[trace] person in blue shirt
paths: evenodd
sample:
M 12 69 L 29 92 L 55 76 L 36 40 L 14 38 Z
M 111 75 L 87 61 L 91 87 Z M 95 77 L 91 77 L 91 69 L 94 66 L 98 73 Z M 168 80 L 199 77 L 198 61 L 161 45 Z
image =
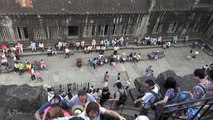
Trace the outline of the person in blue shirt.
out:
M 72 97 L 70 103 L 69 107 L 71 108 L 75 105 L 79 105 L 84 106 L 85 104 L 85 103 L 89 102 L 93 101 L 91 102 L 96 102 L 95 98 L 90 94 L 88 93 L 84 90 L 80 90 L 79 92 L 78 90 L 78 94 Z
M 58 102 L 59 100 L 60 107 L 63 109 L 69 109 L 69 105 L 67 104 L 66 100 L 64 100 L 61 96 L 55 95 L 51 100 L 47 102 L 35 112 L 34 116 L 36 120 L 42 120 L 41 117 L 42 114 L 44 114 L 45 109 L 52 105 L 53 104 L 57 104 L 54 102 Z

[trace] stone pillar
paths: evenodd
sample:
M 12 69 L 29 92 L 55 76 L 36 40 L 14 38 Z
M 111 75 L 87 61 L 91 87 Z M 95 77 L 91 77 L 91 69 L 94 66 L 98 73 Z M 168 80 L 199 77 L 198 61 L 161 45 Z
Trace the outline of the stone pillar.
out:
M 142 21 L 141 26 L 138 28 L 141 29 L 137 31 L 141 33 L 139 34 L 135 33 L 140 36 L 137 37 L 141 36 L 139 37 L 144 37 L 145 35 L 148 31 L 149 25 L 149 20 L 151 15 L 151 11 L 152 12 L 154 7 L 156 4 L 156 0 L 151 0 L 151 5 L 148 11 L 148 14 L 144 15 Z
M 2 24 L 1 22 L 2 26 L 6 27 L 6 30 L 7 28 L 9 33 L 7 34 L 9 35 L 7 40 L 5 41 L 10 41 L 15 42 L 16 40 L 15 39 L 15 35 L 14 30 L 12 26 L 14 26 L 12 24 L 12 20 L 8 17 L 10 16 L 5 16 L 3 19 Z

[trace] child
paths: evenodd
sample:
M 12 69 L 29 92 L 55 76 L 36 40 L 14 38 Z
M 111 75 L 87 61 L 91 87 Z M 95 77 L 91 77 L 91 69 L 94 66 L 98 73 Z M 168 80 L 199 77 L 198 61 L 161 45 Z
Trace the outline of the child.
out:
M 38 81 L 39 79 L 42 83 L 43 79 L 41 77 L 41 73 L 40 75 L 39 71 L 36 71 L 36 77 Z
M 34 69 L 32 66 L 31 71 L 31 80 L 34 81 L 32 80 L 36 79 Z

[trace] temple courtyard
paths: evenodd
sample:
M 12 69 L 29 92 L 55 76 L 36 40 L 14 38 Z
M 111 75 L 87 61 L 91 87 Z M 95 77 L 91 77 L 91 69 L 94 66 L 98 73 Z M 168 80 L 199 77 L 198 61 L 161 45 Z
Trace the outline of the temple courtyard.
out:
M 159 73 L 170 69 L 175 71 L 176 74 L 180 76 L 192 74 L 195 69 L 204 67 L 202 65 L 213 63 L 213 57 L 208 55 L 202 51 L 198 47 L 192 51 L 198 51 L 199 53 L 197 57 L 193 60 L 187 60 L 186 56 L 188 55 L 191 48 L 189 47 L 185 47 L 177 48 L 173 47 L 168 49 L 155 48 L 149 49 L 127 49 L 117 51 L 121 54 L 124 53 L 129 54 L 132 52 L 141 53 L 142 55 L 146 55 L 150 52 L 155 51 L 164 51 L 166 56 L 156 61 L 153 60 L 141 61 L 137 63 L 131 62 L 121 63 L 117 63 L 115 67 L 110 66 L 109 64 L 105 64 L 104 66 L 98 67 L 95 69 L 89 64 L 88 60 L 92 58 L 96 57 L 100 54 L 93 52 L 89 54 L 84 54 L 83 52 L 79 52 L 75 51 L 74 55 L 71 55 L 69 58 L 65 59 L 64 54 L 60 54 L 56 56 L 48 57 L 45 55 L 33 55 L 29 56 L 21 57 L 21 61 L 24 62 L 27 60 L 32 62 L 36 60 L 44 59 L 47 65 L 47 71 L 40 71 L 42 77 L 44 81 L 42 82 L 36 81 L 38 80 L 31 81 L 30 74 L 26 72 L 23 75 L 19 76 L 18 73 L 13 72 L 9 73 L 0 73 L 0 84 L 5 85 L 17 84 L 18 85 L 24 84 L 28 84 L 32 86 L 37 86 L 47 84 L 47 85 L 56 86 L 60 84 L 77 83 L 86 83 L 88 82 L 95 87 L 104 87 L 102 82 L 105 72 L 109 71 L 110 76 L 110 80 L 109 85 L 111 89 L 117 79 L 116 77 L 119 72 L 121 73 L 121 80 L 124 84 L 128 78 L 131 80 L 131 87 L 134 87 L 134 78 L 142 77 L 144 72 L 147 67 L 151 65 L 154 72 L 154 76 L 157 77 Z M 81 68 L 76 67 L 76 58 L 82 58 L 83 64 Z M 113 51 L 106 51 L 104 55 L 111 55 Z

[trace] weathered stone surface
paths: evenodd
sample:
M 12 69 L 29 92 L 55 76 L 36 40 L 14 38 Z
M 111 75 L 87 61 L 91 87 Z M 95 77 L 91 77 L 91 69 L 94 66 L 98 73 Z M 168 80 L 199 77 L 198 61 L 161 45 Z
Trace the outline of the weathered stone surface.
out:
M 198 80 L 195 80 L 194 75 L 192 74 L 188 75 L 186 75 L 181 78 L 181 79 L 177 81 L 179 86 L 180 86 L 182 90 L 187 91 L 191 91 L 194 86 L 198 83 Z
M 166 71 L 165 71 L 159 74 L 156 80 L 157 84 L 160 86 L 162 94 L 163 92 L 163 95 L 166 91 L 163 87 L 164 84 L 166 79 L 169 77 L 174 77 L 175 79 L 179 79 L 175 72 L 172 70 L 168 70 Z
M 33 120 L 33 113 L 43 104 L 44 100 L 46 97 L 46 95 L 44 95 L 42 89 L 39 87 L 33 87 L 26 85 L 16 86 L 18 85 L 12 85 L 10 86 L 0 86 L 0 112 L 1 112 L 0 116 L 0 120 Z
M 138 88 L 132 88 L 128 90 L 130 91 L 129 92 L 130 96 L 133 101 L 138 97 L 139 93 L 137 89 Z
M 152 76 L 146 77 L 148 76 L 143 76 L 145 77 L 136 78 L 134 82 L 135 86 L 139 92 L 140 93 L 144 93 L 146 90 L 144 86 L 144 82 L 148 79 L 150 79 L 155 80 L 156 78 Z

